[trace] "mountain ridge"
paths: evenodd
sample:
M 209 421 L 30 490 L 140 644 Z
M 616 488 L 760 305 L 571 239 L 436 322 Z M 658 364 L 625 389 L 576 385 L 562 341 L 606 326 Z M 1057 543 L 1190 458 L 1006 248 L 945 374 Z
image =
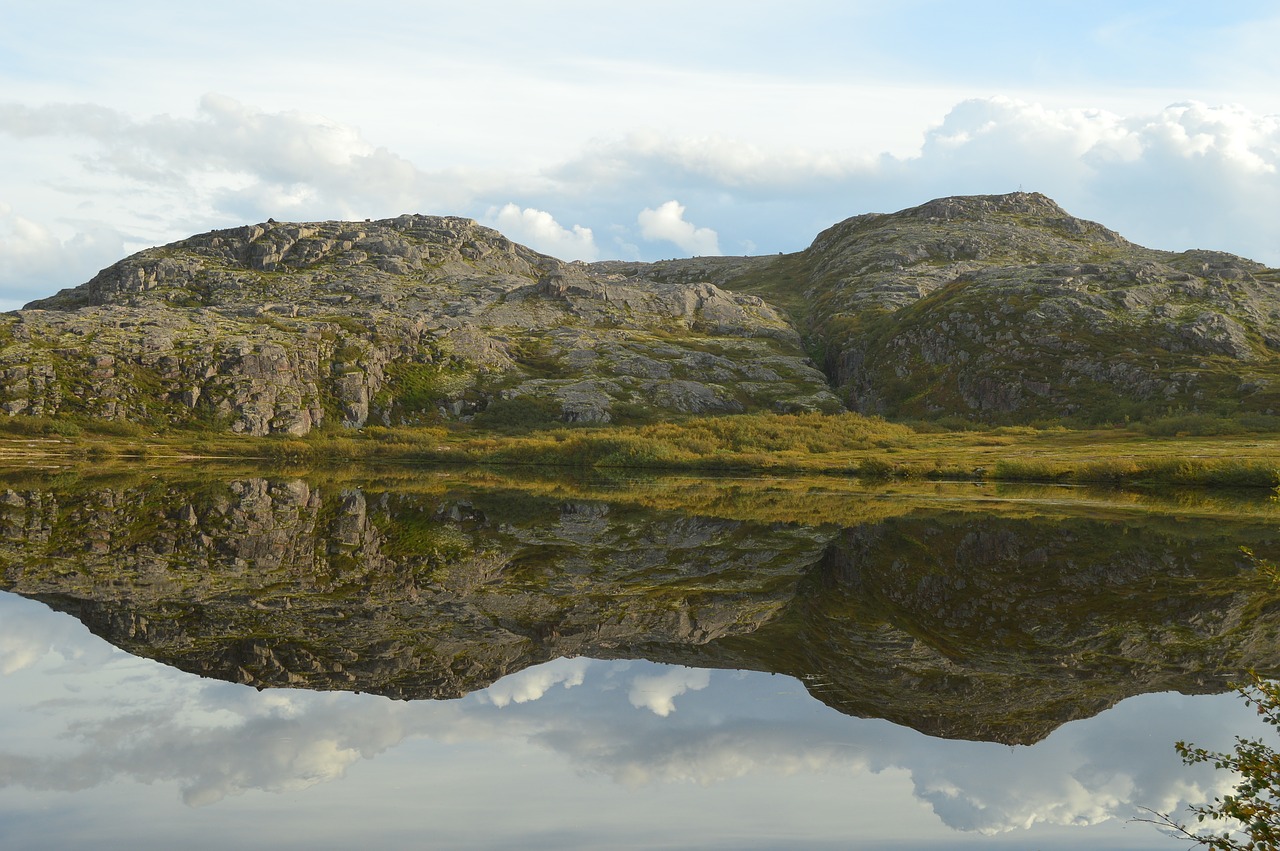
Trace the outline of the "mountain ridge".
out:
M 253 434 L 305 434 L 317 427 L 469 421 L 494 427 L 649 421 L 699 414 L 852 410 L 898 418 L 1023 422 L 1069 419 L 1099 423 L 1185 412 L 1273 415 L 1280 409 L 1280 272 L 1242 258 L 1211 251 L 1166 252 L 1137 246 L 1100 224 L 1073 217 L 1045 195 L 1022 193 L 942 198 L 895 213 L 867 213 L 831 225 L 800 253 L 758 257 L 707 257 L 655 262 L 565 262 L 529 249 L 467 218 L 410 215 L 369 222 L 263 223 L 201 234 L 125 258 L 88 281 L 0 317 L 0 407 L 6 414 L 127 419 L 158 426 L 190 425 Z

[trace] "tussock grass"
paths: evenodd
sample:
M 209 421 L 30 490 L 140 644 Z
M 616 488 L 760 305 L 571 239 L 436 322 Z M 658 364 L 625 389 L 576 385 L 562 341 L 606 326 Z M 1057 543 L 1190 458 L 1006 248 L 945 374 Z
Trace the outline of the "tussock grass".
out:
M 991 478 L 1004 481 L 1044 482 L 1066 482 L 1080 484 L 1164 484 L 1178 486 L 1213 487 L 1280 487 L 1280 459 L 1199 458 L 1157 457 L 1153 458 L 1107 458 L 1080 462 L 1034 459 L 1005 459 L 997 462 Z
M 759 414 L 724 417 L 709 417 L 632 427 L 560 430 L 507 439 L 491 459 L 511 463 L 536 463 L 583 467 L 659 467 L 708 470 L 754 469 L 799 470 L 808 468 L 812 459 L 910 442 L 915 433 L 908 427 L 854 414 L 825 415 L 821 414 Z

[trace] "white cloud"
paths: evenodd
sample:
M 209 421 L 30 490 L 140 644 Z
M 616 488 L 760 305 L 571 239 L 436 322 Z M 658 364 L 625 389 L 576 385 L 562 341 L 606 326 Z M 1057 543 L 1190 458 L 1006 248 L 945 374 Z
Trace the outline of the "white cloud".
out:
M 591 229 L 576 225 L 569 230 L 560 225 L 550 213 L 532 208 L 522 209 L 514 203 L 508 203 L 500 209 L 490 208 L 486 217 L 487 222 L 513 240 L 560 259 L 591 261 L 598 259 L 599 252 Z
M 629 695 L 630 704 L 637 708 L 646 708 L 658 715 L 664 717 L 675 711 L 674 698 L 684 694 L 689 691 L 697 691 L 706 688 L 710 682 L 710 671 L 703 669 L 696 669 L 672 667 L 657 675 L 639 675 L 633 679 Z
M 1211 106 L 1194 102 L 1174 104 L 1154 114 L 1123 116 L 1100 109 L 1053 109 L 1004 97 L 968 100 L 954 107 L 940 124 L 929 131 L 919 157 L 905 162 L 912 168 L 966 165 L 989 172 L 1003 165 L 1013 175 L 1022 168 L 1051 180 L 1054 174 L 1097 182 L 1100 170 L 1153 161 L 1176 169 L 1167 178 L 1173 182 L 1209 168 L 1222 168 L 1241 177 L 1274 176 L 1280 153 L 1280 116 L 1256 115 L 1236 106 Z
M 657 210 L 646 208 L 636 217 L 643 237 L 651 241 L 665 240 L 673 243 L 683 250 L 695 255 L 719 255 L 718 236 L 715 230 L 704 227 L 699 228 L 684 219 L 685 207 L 673 199 L 661 205 Z
M 97 146 L 86 162 L 88 171 L 118 176 L 159 191 L 187 193 L 203 183 L 209 186 L 198 200 L 211 205 L 215 214 L 243 216 L 306 216 L 339 212 L 353 218 L 388 210 L 409 211 L 434 193 L 433 182 L 410 162 L 365 140 L 355 128 L 313 114 L 297 111 L 264 112 L 228 97 L 209 93 L 202 98 L 195 118 L 161 115 L 139 120 L 97 106 L 60 104 L 32 107 L 12 103 L 0 104 L 0 133 L 23 138 L 70 136 L 89 139 Z
M 683 137 L 661 135 L 653 132 L 634 132 L 617 141 L 591 143 L 578 155 L 552 170 L 552 175 L 568 183 L 614 184 L 651 181 L 656 178 L 682 184 L 709 182 L 723 188 L 751 192 L 795 190 L 798 186 L 810 187 L 874 166 L 877 157 L 850 150 L 828 150 L 794 147 L 767 147 L 721 136 Z
M 802 248 L 820 229 L 843 218 L 865 212 L 889 212 L 945 195 L 1003 193 L 1021 188 L 1045 192 L 1074 214 L 1098 220 L 1140 243 L 1160 248 L 1216 247 L 1280 265 L 1280 222 L 1270 211 L 1280 206 L 1278 117 L 1258 114 L 1237 106 L 1178 104 L 1152 113 L 1083 108 L 1054 108 L 1005 96 L 959 101 L 933 128 L 922 128 L 922 144 L 912 156 L 881 154 L 863 150 L 767 148 L 715 137 L 682 139 L 641 132 L 615 142 L 595 144 L 548 175 L 559 181 L 555 191 L 576 197 L 587 184 L 600 196 L 620 200 L 596 209 L 619 220 L 622 199 L 661 191 L 697 204 L 701 217 L 713 219 L 719 237 L 767 252 Z M 673 241 L 692 254 L 706 249 L 689 245 L 690 226 L 670 204 L 647 213 L 651 233 Z
M 920 144 L 912 155 L 831 144 L 807 149 L 743 138 L 637 131 L 586 143 L 558 163 L 536 164 L 519 158 L 478 168 L 430 170 L 371 140 L 352 125 L 298 110 L 267 111 L 224 96 L 207 95 L 192 116 L 132 116 L 96 105 L 0 105 L 0 136 L 20 175 L 47 167 L 43 186 L 29 181 L 4 199 L 15 209 L 0 219 L 0 296 L 32 298 L 81 282 L 131 248 L 249 220 L 384 217 L 408 211 L 480 217 L 520 242 L 565 259 L 655 259 L 676 249 L 685 254 L 797 251 L 831 223 L 863 212 L 889 212 L 945 195 L 1033 190 L 1047 193 L 1073 214 L 1099 221 L 1139 243 L 1165 249 L 1217 248 L 1280 265 L 1280 134 L 1280 118 L 1239 107 L 1187 102 L 1148 112 L 1054 107 L 1002 96 L 959 101 L 932 127 L 921 127 Z M 41 144 L 55 151 L 47 164 L 32 151 Z M 655 207 L 644 206 L 654 196 L 675 199 Z M 699 225 L 685 218 L 696 209 Z
M 950 194 L 1009 191 L 1019 185 L 1047 193 L 1072 213 L 1097 220 L 1137 242 L 1164 249 L 1217 248 L 1280 265 L 1280 220 L 1268 211 L 1280 208 L 1280 117 L 1254 114 L 1239 107 L 1189 103 L 1172 105 L 1156 113 L 1122 116 L 1099 110 L 1055 110 L 1006 98 L 993 98 L 960 103 L 928 136 L 919 157 L 898 163 L 900 185 L 921 187 L 918 196 L 931 196 L 948 186 Z

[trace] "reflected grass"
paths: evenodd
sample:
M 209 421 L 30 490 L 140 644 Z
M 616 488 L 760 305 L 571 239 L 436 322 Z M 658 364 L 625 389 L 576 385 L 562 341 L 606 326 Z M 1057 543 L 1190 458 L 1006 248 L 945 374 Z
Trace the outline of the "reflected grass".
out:
M 141 462 L 108 463 L 65 460 L 54 468 L 0 467 L 0 490 L 50 489 L 68 495 L 110 488 L 155 491 L 159 500 L 167 490 L 194 496 L 220 493 L 232 482 L 264 478 L 275 483 L 300 480 L 321 491 L 360 490 L 396 498 L 461 498 L 478 493 L 503 505 L 502 514 L 517 517 L 533 502 L 593 502 L 739 521 L 817 526 L 844 526 L 875 522 L 924 510 L 988 513 L 1011 517 L 1085 517 L 1119 519 L 1136 515 L 1167 515 L 1178 519 L 1273 520 L 1280 517 L 1280 503 L 1270 492 L 1258 489 L 1151 486 L 1024 481 L 937 481 L 921 478 L 868 480 L 854 476 L 742 473 L 707 473 L 691 474 L 547 467 L 426 465 L 406 463 L 282 464 L 239 458 L 194 461 L 160 457 Z M 409 550 L 442 543 L 405 540 L 401 546 Z

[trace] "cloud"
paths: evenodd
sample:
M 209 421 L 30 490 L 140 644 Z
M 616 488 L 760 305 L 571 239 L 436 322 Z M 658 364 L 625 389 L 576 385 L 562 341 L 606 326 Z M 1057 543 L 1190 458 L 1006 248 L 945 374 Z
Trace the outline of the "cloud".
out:
M 410 211 L 440 188 L 411 162 L 364 139 L 356 129 L 318 115 L 297 111 L 265 112 L 223 95 L 207 94 L 200 101 L 196 118 L 157 115 L 140 121 L 98 106 L 57 104 L 35 107 L 0 103 L 0 133 L 26 139 L 59 136 L 79 137 L 93 141 L 97 148 L 83 160 L 89 172 L 113 175 L 156 189 L 185 193 L 197 189 L 199 200 L 212 205 L 212 212 L 251 218 L 271 214 L 287 217 L 337 212 L 348 217 L 366 217 L 366 210 L 386 211 L 390 205 L 402 212 Z
M 532 208 L 522 209 L 514 203 L 508 203 L 500 209 L 490 208 L 486 218 L 487 222 L 513 240 L 561 259 L 591 261 L 598 259 L 599 252 L 591 229 L 576 225 L 569 230 L 560 225 L 550 213 Z
M 1261 116 L 1235 106 L 1213 106 L 1192 102 L 1172 105 L 1154 114 L 1123 116 L 1100 110 L 1051 109 L 1007 98 L 991 98 L 960 103 L 929 133 L 919 157 L 897 164 L 902 183 L 936 191 L 949 179 L 954 193 L 1007 191 L 1018 186 L 1044 191 L 1074 214 L 1098 220 L 1140 243 L 1175 250 L 1195 247 L 1218 248 L 1280 265 L 1280 221 L 1265 211 L 1280 207 L 1280 116 Z
M 697 207 L 700 219 L 712 222 L 719 241 L 769 252 L 803 248 L 822 227 L 863 212 L 889 212 L 946 195 L 1003 193 L 1023 188 L 1047 193 L 1075 215 L 1098 220 L 1138 242 L 1158 248 L 1217 247 L 1280 266 L 1280 220 L 1269 212 L 1279 206 L 1280 117 L 1257 114 L 1241 107 L 1182 102 L 1151 113 L 1125 114 L 1098 108 L 1054 108 L 1005 96 L 957 102 L 933 127 L 922 127 L 919 148 L 908 156 L 853 149 L 768 148 L 717 137 L 683 139 L 644 132 L 591 146 L 545 175 L 551 182 L 541 200 L 582 198 L 585 186 L 607 202 L 580 202 L 574 214 L 581 222 L 622 221 L 624 200 L 662 192 Z M 645 238 L 670 240 L 691 254 L 707 251 L 689 238 L 694 229 L 675 204 L 648 211 L 640 227 Z
M 636 132 L 616 141 L 591 143 L 577 156 L 549 171 L 550 176 L 570 184 L 640 185 L 655 178 L 663 185 L 709 185 L 752 193 L 770 191 L 794 191 L 800 187 L 820 187 L 824 181 L 843 178 L 874 165 L 877 157 L 849 150 L 817 150 L 799 147 L 769 148 L 720 136 L 686 138 L 665 136 L 651 132 Z
M 1144 154 L 1159 154 L 1185 160 L 1200 159 L 1219 163 L 1243 175 L 1267 177 L 1276 175 L 1280 149 L 1280 116 L 1257 117 L 1238 107 L 1210 107 L 1202 103 L 1190 102 L 1170 106 L 1153 119 L 1133 123 L 1129 132 L 1138 139 Z
M 718 237 L 716 231 L 706 227 L 699 228 L 684 219 L 685 207 L 673 199 L 661 205 L 657 210 L 646 208 L 638 215 L 637 220 L 644 238 L 651 241 L 663 240 L 672 242 L 684 251 L 697 255 L 719 255 Z
M 674 698 L 689 692 L 704 689 L 710 684 L 710 672 L 704 669 L 672 668 L 656 675 L 639 675 L 634 678 L 628 695 L 631 705 L 637 708 L 647 708 L 658 716 L 665 717 L 675 711 Z
M 133 116 L 92 104 L 0 105 L 0 135 L 23 176 L 44 163 L 46 176 L 22 179 L 1 224 L 0 294 L 21 292 L 27 299 L 82 282 L 122 251 L 244 221 L 384 217 L 408 211 L 477 217 L 536 249 L 567 259 L 654 258 L 663 255 L 795 251 L 832 223 L 864 212 L 890 212 L 945 195 L 1002 193 L 1022 188 L 1047 193 L 1075 215 L 1099 221 L 1141 244 L 1164 249 L 1218 248 L 1280 266 L 1280 132 L 1280 119 L 1238 107 L 1186 102 L 1147 112 L 1053 107 L 1003 96 L 958 101 L 921 131 L 915 151 L 892 153 L 826 141 L 826 147 L 772 146 L 745 138 L 638 131 L 586 143 L 557 162 L 494 158 L 486 165 L 432 170 L 370 140 L 355 126 L 297 110 L 267 111 L 221 95 L 205 95 L 192 116 Z M 58 147 L 45 161 L 32 152 L 37 144 Z M 653 197 L 676 199 L 651 208 Z M 685 217 L 696 209 L 698 225 Z

